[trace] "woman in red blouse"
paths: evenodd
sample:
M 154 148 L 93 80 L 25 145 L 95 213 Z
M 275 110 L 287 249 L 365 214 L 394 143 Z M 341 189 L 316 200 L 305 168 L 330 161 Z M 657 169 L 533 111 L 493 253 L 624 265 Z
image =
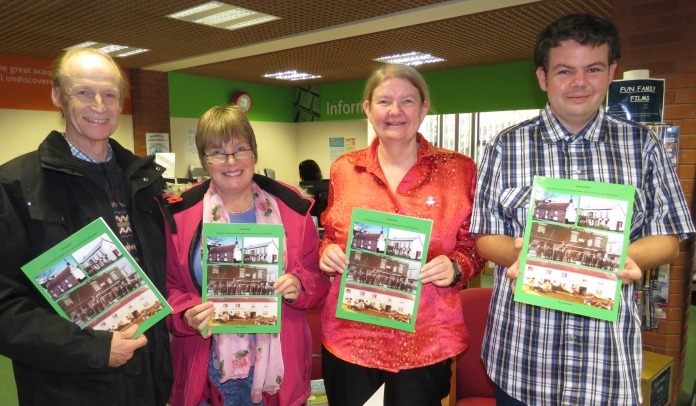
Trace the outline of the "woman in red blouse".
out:
M 331 406 L 362 405 L 385 382 L 385 405 L 440 405 L 440 400 L 449 393 L 450 359 L 468 346 L 468 335 L 463 321 L 458 292 L 461 285 L 479 273 L 485 261 L 475 253 L 474 242 L 468 230 L 475 187 L 475 165 L 472 159 L 456 152 L 434 147 L 417 131 L 430 108 L 427 86 L 421 75 L 413 68 L 401 65 L 383 65 L 369 78 L 365 90 L 363 108 L 377 135 L 371 145 L 366 149 L 343 155 L 331 166 L 329 204 L 322 218 L 325 234 L 320 247 L 320 268 L 327 274 L 335 276 L 323 313 L 323 374 Z M 353 207 L 394 213 L 434 220 L 427 261 L 420 275 L 422 287 L 414 333 L 342 319 L 335 318 L 341 274 L 349 261 L 345 254 Z

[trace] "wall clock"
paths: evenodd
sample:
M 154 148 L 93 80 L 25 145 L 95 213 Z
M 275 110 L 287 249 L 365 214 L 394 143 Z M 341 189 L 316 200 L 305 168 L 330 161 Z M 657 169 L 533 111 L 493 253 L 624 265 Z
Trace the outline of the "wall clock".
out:
M 238 105 L 242 112 L 246 114 L 252 107 L 252 98 L 250 94 L 246 92 L 239 92 L 234 95 L 232 100 L 232 104 Z

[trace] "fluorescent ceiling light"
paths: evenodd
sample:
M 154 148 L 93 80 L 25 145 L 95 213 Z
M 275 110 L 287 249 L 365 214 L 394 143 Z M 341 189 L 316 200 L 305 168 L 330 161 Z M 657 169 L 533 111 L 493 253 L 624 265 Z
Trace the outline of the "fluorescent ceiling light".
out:
M 102 53 L 107 54 L 129 48 L 128 46 L 118 45 L 107 45 L 97 49 L 98 51 Z
M 407 53 L 390 55 L 374 59 L 376 61 L 391 64 L 401 64 L 405 65 L 416 66 L 428 63 L 434 63 L 438 62 L 445 61 L 445 59 L 437 57 L 432 56 L 431 54 L 413 51 Z
M 213 9 L 223 6 L 223 3 L 213 1 L 208 3 L 181 11 L 167 16 L 171 18 L 180 19 L 191 15 L 201 13 Z
M 146 49 L 138 48 L 127 52 L 115 55 L 117 57 L 121 57 L 121 58 L 130 56 L 135 55 L 141 53 L 148 52 L 149 50 L 150 49 Z
M 249 26 L 263 23 L 279 19 L 279 17 L 273 16 L 268 16 L 264 17 L 258 18 L 255 19 L 239 23 L 224 27 L 225 29 L 229 30 L 233 30 L 243 28 Z
M 278 17 L 217 1 L 213 1 L 166 16 L 184 21 L 190 22 L 222 29 L 233 30 L 238 29 L 279 19 Z M 230 24 L 236 19 L 237 24 Z
M 290 70 L 288 71 L 280 72 L 269 74 L 265 74 L 264 77 L 268 78 L 272 78 L 282 80 L 291 80 L 291 81 L 312 79 L 317 78 L 321 78 L 321 75 L 315 75 L 307 73 L 302 72 L 298 72 L 295 70 Z
M 219 24 L 234 20 L 251 15 L 256 13 L 255 11 L 251 11 L 243 8 L 235 8 L 230 10 L 225 11 L 205 17 L 198 19 L 193 20 L 193 22 L 201 24 L 213 26 Z
M 63 49 L 67 51 L 70 50 L 84 48 L 92 46 L 97 44 L 97 42 L 92 41 L 88 41 L 82 43 L 65 48 Z
M 95 41 L 88 41 L 69 47 L 63 49 L 66 50 L 81 49 L 83 48 L 92 47 L 96 50 L 104 54 L 111 54 L 120 51 L 124 51 L 114 55 L 121 58 L 130 56 L 149 51 L 149 49 L 139 48 L 132 48 L 128 46 L 94 42 Z

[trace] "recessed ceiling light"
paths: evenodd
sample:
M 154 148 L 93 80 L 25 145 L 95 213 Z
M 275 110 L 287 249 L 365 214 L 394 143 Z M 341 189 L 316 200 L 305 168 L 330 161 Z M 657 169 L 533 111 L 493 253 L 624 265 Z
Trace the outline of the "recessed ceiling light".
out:
M 295 70 L 290 70 L 288 71 L 280 72 L 269 74 L 265 74 L 264 77 L 268 78 L 272 78 L 282 80 L 291 80 L 291 81 L 312 79 L 317 78 L 321 78 L 321 75 L 315 75 L 307 73 L 302 72 L 298 72 Z
M 138 48 L 140 49 L 135 49 L 127 52 L 115 55 L 117 57 L 121 57 L 121 58 L 130 56 L 146 52 L 150 51 L 147 49 Z
M 281 18 L 275 16 L 220 2 L 215 1 L 168 15 L 167 17 L 223 29 L 232 30 L 272 21 Z M 238 20 L 236 24 L 229 24 L 234 20 Z
M 257 13 L 243 8 L 235 8 L 230 10 L 225 11 L 205 17 L 198 19 L 193 20 L 193 22 L 201 24 L 213 26 L 216 25 L 234 20 L 251 15 Z
M 279 17 L 273 16 L 268 16 L 264 17 L 258 18 L 244 22 L 238 23 L 229 26 L 223 27 L 228 30 L 233 30 L 243 28 L 249 26 L 263 23 L 279 19 Z
M 107 54 L 129 48 L 128 46 L 118 45 L 107 45 L 97 49 L 98 51 L 102 53 Z
M 65 48 L 63 49 L 67 51 L 70 50 L 84 48 L 92 46 L 97 44 L 97 42 L 92 41 L 88 41 L 82 43 Z
M 445 59 L 437 57 L 432 56 L 431 54 L 413 51 L 407 53 L 390 55 L 374 59 L 376 61 L 391 64 L 401 64 L 405 65 L 416 66 L 429 63 L 434 63 L 438 62 L 445 61 Z
M 167 16 L 168 17 L 176 19 L 180 19 L 191 15 L 201 13 L 213 9 L 220 7 L 224 5 L 223 3 L 213 1 L 213 2 L 206 3 L 202 5 L 190 8 Z
M 82 48 L 91 47 L 104 54 L 111 54 L 120 51 L 124 51 L 114 55 L 117 57 L 126 57 L 149 51 L 149 49 L 139 48 L 132 48 L 128 46 L 94 42 L 95 41 L 89 41 L 78 44 L 63 49 L 65 50 L 82 49 Z

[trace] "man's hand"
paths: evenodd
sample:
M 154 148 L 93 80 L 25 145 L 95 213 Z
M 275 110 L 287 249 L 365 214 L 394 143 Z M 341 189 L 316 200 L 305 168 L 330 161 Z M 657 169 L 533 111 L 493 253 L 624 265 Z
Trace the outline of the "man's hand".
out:
M 518 251 L 518 256 L 514 263 L 506 270 L 506 278 L 510 279 L 511 285 L 510 285 L 512 293 L 514 293 L 516 286 L 516 280 L 521 273 L 519 266 L 520 259 L 522 246 L 523 246 L 524 242 L 523 238 L 514 238 L 514 249 Z
M 130 339 L 138 332 L 138 325 L 134 325 L 121 332 L 114 332 L 112 337 L 109 364 L 110 367 L 118 367 L 124 364 L 131 359 L 136 349 L 143 346 L 147 343 L 147 339 L 144 334 L 134 340 Z
M 642 271 L 634 261 L 630 257 L 626 256 L 625 267 L 624 269 L 617 271 L 616 276 L 622 279 L 623 285 L 629 284 L 636 280 L 639 280 L 642 276 Z

